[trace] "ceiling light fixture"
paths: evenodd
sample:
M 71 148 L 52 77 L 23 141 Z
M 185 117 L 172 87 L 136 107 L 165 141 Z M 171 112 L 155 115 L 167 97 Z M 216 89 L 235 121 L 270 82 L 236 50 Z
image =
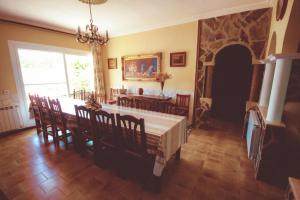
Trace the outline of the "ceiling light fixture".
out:
M 103 36 L 99 33 L 98 32 L 98 28 L 95 24 L 94 26 L 93 21 L 91 8 L 91 4 L 102 4 L 106 2 L 108 0 L 78 0 L 81 1 L 81 2 L 89 4 L 90 18 L 90 24 L 86 25 L 86 30 L 85 32 L 81 32 L 80 26 L 78 26 L 78 30 L 76 36 L 76 40 L 81 43 L 95 44 L 100 46 L 105 45 L 108 41 L 109 39 L 107 30 L 105 36 Z

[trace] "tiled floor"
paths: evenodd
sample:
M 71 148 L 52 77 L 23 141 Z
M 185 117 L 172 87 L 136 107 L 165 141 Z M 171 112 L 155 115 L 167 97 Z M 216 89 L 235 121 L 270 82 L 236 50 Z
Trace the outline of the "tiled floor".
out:
M 171 161 L 166 169 L 161 192 L 157 194 L 146 191 L 135 181 L 120 178 L 111 170 L 97 167 L 89 157 L 81 157 L 71 148 L 67 150 L 56 148 L 52 144 L 48 146 L 43 143 L 42 136 L 37 136 L 34 129 L 26 131 L 0 139 L 0 189 L 11 199 L 125 199 L 176 199 L 180 200 L 189 199 L 201 200 L 220 199 L 236 200 L 283 199 L 283 189 L 255 180 L 252 164 L 247 160 L 246 148 L 241 139 L 241 128 L 229 123 L 220 123 L 212 130 L 193 130 L 189 138 L 188 144 L 183 145 L 180 162 Z

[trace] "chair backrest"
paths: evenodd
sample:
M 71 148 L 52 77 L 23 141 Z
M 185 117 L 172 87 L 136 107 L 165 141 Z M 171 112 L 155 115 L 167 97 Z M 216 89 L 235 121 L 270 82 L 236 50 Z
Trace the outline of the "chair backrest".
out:
M 33 95 L 29 94 L 30 104 L 30 106 L 33 112 L 34 116 L 34 118 L 40 120 L 41 116 L 40 117 L 40 112 L 38 102 L 38 97 L 37 95 Z
M 34 105 L 38 106 L 38 98 L 37 100 L 38 96 L 36 95 L 31 95 L 30 93 L 28 94 L 32 107 Z
M 140 99 L 136 98 L 135 100 L 134 98 L 134 104 L 135 108 L 140 109 L 153 111 L 157 111 L 157 107 L 156 103 L 158 102 L 152 100 L 144 99 Z
M 90 109 L 85 107 L 86 106 L 79 106 L 75 105 L 75 111 L 77 120 L 77 124 L 79 128 L 81 131 L 84 130 L 91 131 L 92 127 L 91 120 L 91 111 Z
M 83 90 L 83 100 L 88 100 L 88 99 L 90 95 L 94 95 L 96 94 L 92 91 L 91 93 L 91 91 L 87 91 Z
M 174 114 L 175 114 L 175 106 L 176 108 L 175 104 L 171 103 L 173 102 L 167 101 L 159 101 L 158 104 L 158 111 L 163 113 Z
M 114 134 L 116 129 L 115 123 L 115 119 L 114 114 L 112 114 L 102 110 L 98 110 L 96 111 L 92 110 L 91 112 L 91 116 L 94 133 L 95 138 L 98 139 L 102 138 L 109 139 L 113 140 L 115 138 Z
M 118 95 L 120 94 L 119 89 L 117 89 L 111 88 L 110 91 L 110 99 L 112 100 L 116 100 Z
M 76 91 L 74 88 L 73 93 L 73 98 L 76 99 L 85 100 L 85 95 L 86 97 L 85 90 L 80 90 Z
M 48 101 L 50 105 L 51 115 L 54 123 L 59 127 L 66 128 L 65 126 L 66 124 L 65 125 L 65 120 L 61 107 L 61 105 L 58 99 L 50 99 L 48 96 Z
M 50 108 L 47 100 L 46 97 L 37 97 L 38 101 L 38 105 L 41 117 L 42 124 L 43 123 L 52 123 L 52 118 Z
M 181 107 L 187 107 L 188 109 L 190 101 L 190 97 L 191 95 L 176 94 L 176 106 Z
M 96 102 L 101 104 L 102 103 L 106 103 L 106 96 L 103 94 L 101 94 L 97 92 L 92 92 L 91 94 L 93 95 L 96 101 Z
M 117 101 L 117 105 L 119 106 L 132 107 L 133 107 L 133 99 L 126 97 L 118 97 Z
M 139 119 L 133 116 L 129 115 L 125 115 L 121 116 L 122 115 L 118 114 L 115 116 L 117 117 L 118 137 L 120 140 L 120 144 L 125 148 L 140 154 L 147 154 L 146 138 L 144 120 L 143 118 Z

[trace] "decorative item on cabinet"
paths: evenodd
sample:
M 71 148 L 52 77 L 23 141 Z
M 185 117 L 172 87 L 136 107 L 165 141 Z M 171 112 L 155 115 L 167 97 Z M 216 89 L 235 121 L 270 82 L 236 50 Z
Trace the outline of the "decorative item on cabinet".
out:
M 143 88 L 139 88 L 138 90 L 138 94 L 141 95 L 143 95 L 143 91 L 144 93 Z
M 122 84 L 122 88 L 120 90 L 119 88 L 119 93 L 122 94 L 124 94 L 124 96 L 127 92 L 127 88 L 126 90 Z

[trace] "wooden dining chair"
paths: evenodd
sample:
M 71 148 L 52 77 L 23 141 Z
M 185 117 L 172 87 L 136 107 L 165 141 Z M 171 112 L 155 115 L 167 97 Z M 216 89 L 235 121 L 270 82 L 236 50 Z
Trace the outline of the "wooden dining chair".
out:
M 101 104 L 106 103 L 106 98 L 105 94 L 101 94 L 98 92 L 92 92 L 91 94 L 93 95 L 97 103 Z
M 59 144 L 59 140 L 61 140 L 64 142 L 66 149 L 68 149 L 68 145 L 69 143 L 67 138 L 71 136 L 71 132 L 68 128 L 67 125 L 67 121 L 62 111 L 61 106 L 61 105 L 58 99 L 50 99 L 48 96 L 48 101 L 50 105 L 51 115 L 53 124 L 53 128 L 55 133 L 57 143 Z
M 175 104 L 169 101 L 159 101 L 158 104 L 158 111 L 163 113 L 172 114 L 176 114 L 176 109 L 174 108 L 176 108 Z
M 91 113 L 91 117 L 93 129 L 94 137 L 93 142 L 94 140 L 94 156 L 96 164 L 100 164 L 104 161 L 105 163 L 104 155 L 108 152 L 112 152 L 115 156 L 117 148 L 116 130 L 115 119 L 114 114 L 112 114 L 102 110 L 98 110 L 96 111 L 92 110 Z M 108 159 L 113 159 L 114 156 L 113 157 Z
M 44 140 L 46 140 L 47 143 L 48 141 L 48 137 L 49 135 L 52 136 L 54 142 L 56 145 L 56 133 L 55 133 L 52 119 L 53 119 L 52 115 L 47 99 L 44 97 L 38 97 L 38 105 L 41 117 L 41 123 L 43 132 Z M 48 129 L 50 128 L 51 130 Z
M 31 113 L 32 113 L 35 121 L 37 134 L 39 135 L 42 131 L 41 118 L 40 112 L 38 104 L 38 97 L 37 95 L 33 95 L 29 94 L 30 104 L 29 108 Z
M 85 99 L 85 95 L 86 97 L 85 92 L 84 90 L 75 90 L 74 88 L 73 93 L 73 95 L 72 95 L 74 99 L 86 100 Z
M 148 110 L 153 111 L 157 111 L 157 107 L 156 104 L 157 102 L 152 100 L 144 99 L 135 98 L 134 101 L 134 107 L 138 109 Z
M 129 107 L 133 107 L 133 102 L 134 102 L 132 98 L 124 97 L 118 97 L 117 101 L 117 105 L 120 106 Z
M 73 135 L 75 136 L 74 139 L 76 140 L 76 144 L 78 144 L 80 152 L 83 153 L 85 149 L 93 150 L 93 145 L 89 145 L 90 142 L 94 143 L 93 142 L 93 134 L 91 118 L 91 109 L 87 108 L 84 106 L 79 106 L 75 105 L 75 110 L 77 122 L 77 129 L 75 134 Z
M 91 95 L 95 95 L 96 93 L 92 91 L 89 91 L 83 90 L 83 100 L 86 101 L 90 98 Z
M 175 102 L 176 108 L 176 113 L 180 115 L 185 116 L 188 118 L 189 112 L 190 96 L 192 95 L 176 94 L 176 104 Z
M 129 115 L 124 115 L 116 114 L 117 122 L 117 130 L 118 128 L 117 134 L 118 142 L 120 150 L 120 166 L 124 167 L 126 168 L 120 170 L 128 170 L 124 165 L 122 166 L 121 163 L 128 162 L 128 159 L 133 159 L 139 163 L 138 169 L 134 171 L 145 178 L 143 175 L 148 175 L 147 172 L 152 172 L 154 164 L 154 156 L 147 153 L 147 139 L 145 131 L 145 125 L 143 117 L 139 119 L 133 116 Z

